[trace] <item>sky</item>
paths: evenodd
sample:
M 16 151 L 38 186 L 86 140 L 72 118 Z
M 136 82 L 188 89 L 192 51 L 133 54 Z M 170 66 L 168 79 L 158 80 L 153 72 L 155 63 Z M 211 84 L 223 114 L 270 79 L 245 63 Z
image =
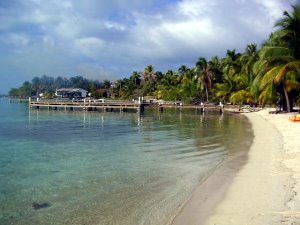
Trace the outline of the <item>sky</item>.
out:
M 143 71 L 147 65 L 152 65 L 156 71 L 177 70 L 181 65 L 194 66 L 199 57 L 225 56 L 227 49 L 235 49 L 239 52 L 243 52 L 247 44 L 254 43 L 260 44 L 267 39 L 269 35 L 274 29 L 274 23 L 281 18 L 284 10 L 291 11 L 291 5 L 298 4 L 300 0 L 83 0 L 0 0 L 0 94 L 5 94 L 12 88 L 21 86 L 24 81 L 30 81 L 35 77 L 40 77 L 44 75 L 54 77 L 61 76 L 65 77 L 82 76 L 89 79 L 102 81 L 106 79 L 113 81 L 130 76 L 133 71 Z

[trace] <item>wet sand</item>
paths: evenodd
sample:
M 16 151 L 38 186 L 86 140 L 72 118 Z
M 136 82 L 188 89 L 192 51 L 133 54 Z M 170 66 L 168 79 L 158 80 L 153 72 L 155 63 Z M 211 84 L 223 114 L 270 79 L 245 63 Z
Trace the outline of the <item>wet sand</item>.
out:
M 250 119 L 255 137 L 246 158 L 241 155 L 239 159 L 234 159 L 230 160 L 224 164 L 217 170 L 202 184 L 196 189 L 191 198 L 175 218 L 172 225 L 180 225 L 184 224 L 189 225 L 199 224 L 212 225 L 242 225 L 291 224 L 300 224 L 300 203 L 300 168 L 300 124 L 291 122 L 287 119 L 293 114 L 269 114 L 269 108 L 258 112 L 245 114 Z

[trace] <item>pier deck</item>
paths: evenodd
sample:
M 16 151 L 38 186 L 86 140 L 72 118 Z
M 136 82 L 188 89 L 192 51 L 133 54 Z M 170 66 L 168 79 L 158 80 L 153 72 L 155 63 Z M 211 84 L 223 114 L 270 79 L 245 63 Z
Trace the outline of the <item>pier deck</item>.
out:
M 201 112 L 208 111 L 216 111 L 223 112 L 224 106 L 208 104 L 202 105 L 194 105 L 180 104 L 182 105 L 174 104 L 151 104 L 143 102 L 133 101 L 101 100 L 93 100 L 95 99 L 90 100 L 84 99 L 86 100 L 75 100 L 53 99 L 29 99 L 29 108 L 31 109 L 35 108 L 36 109 L 44 108 L 57 110 L 60 109 L 69 110 L 80 109 L 88 111 L 95 111 L 99 110 L 112 111 L 115 109 L 122 111 L 127 111 L 128 109 L 137 111 L 138 112 L 143 112 L 146 106 L 150 106 L 157 109 L 162 112 L 166 108 L 189 109 L 195 109 Z M 228 106 L 225 107 L 228 108 Z
M 37 108 L 35 109 L 45 108 L 57 110 L 58 109 L 72 110 L 78 108 L 76 109 L 81 109 L 89 111 L 94 111 L 100 109 L 104 109 L 109 111 L 113 111 L 113 109 L 119 109 L 123 111 L 127 111 L 129 109 L 133 109 L 138 111 L 143 110 L 144 106 L 142 103 L 135 102 L 131 101 L 109 101 L 87 100 L 74 100 L 52 99 L 38 99 L 36 100 L 29 100 L 29 107 L 30 109 Z

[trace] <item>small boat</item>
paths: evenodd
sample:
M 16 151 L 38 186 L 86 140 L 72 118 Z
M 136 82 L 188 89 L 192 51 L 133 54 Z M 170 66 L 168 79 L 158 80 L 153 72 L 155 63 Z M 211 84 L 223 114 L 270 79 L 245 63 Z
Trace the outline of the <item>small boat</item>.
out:
M 290 117 L 289 118 L 290 121 L 295 122 L 300 122 L 300 114 L 297 114 L 297 115 Z

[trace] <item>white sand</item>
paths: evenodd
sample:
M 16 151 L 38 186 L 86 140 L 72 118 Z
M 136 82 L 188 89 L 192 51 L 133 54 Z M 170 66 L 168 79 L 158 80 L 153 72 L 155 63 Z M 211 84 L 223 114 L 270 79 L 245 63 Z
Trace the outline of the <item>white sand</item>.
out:
M 173 222 L 174 225 L 192 225 L 196 224 L 217 225 L 262 225 L 273 224 L 295 225 L 300 224 L 300 123 L 292 123 L 287 118 L 294 114 L 268 114 L 269 110 L 262 110 L 261 112 L 245 114 L 251 122 L 255 137 L 252 145 L 248 154 L 248 161 L 236 175 L 232 178 L 228 178 L 220 177 L 220 181 L 224 180 L 220 187 L 211 189 L 209 193 L 204 193 L 200 187 L 196 190 L 191 199 L 186 205 Z

